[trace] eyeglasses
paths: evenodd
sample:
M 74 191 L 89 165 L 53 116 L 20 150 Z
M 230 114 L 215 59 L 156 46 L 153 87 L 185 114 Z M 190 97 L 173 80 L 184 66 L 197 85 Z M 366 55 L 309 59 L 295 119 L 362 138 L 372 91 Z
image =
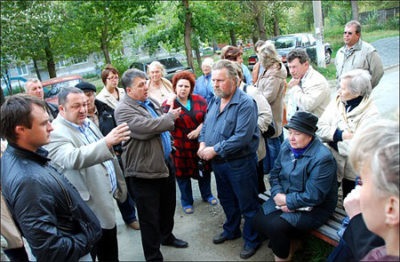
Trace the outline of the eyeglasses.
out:
M 344 31 L 343 34 L 346 35 L 352 35 L 353 33 L 354 32 L 350 32 Z
M 110 78 L 105 78 L 108 80 L 119 80 L 119 77 L 112 77 Z

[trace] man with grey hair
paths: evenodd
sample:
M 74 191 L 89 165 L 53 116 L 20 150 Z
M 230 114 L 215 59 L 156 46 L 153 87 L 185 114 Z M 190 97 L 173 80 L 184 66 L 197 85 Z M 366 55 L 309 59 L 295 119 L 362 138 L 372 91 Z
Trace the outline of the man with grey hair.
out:
M 343 33 L 343 38 L 345 45 L 338 50 L 335 60 L 336 71 L 336 77 L 339 83 L 341 75 L 353 69 L 363 69 L 369 71 L 372 77 L 371 80 L 372 88 L 377 86 L 384 73 L 381 59 L 376 50 L 372 45 L 366 42 L 361 40 L 361 25 L 357 20 L 353 20 L 346 23 Z
M 64 174 L 79 192 L 82 198 L 96 215 L 100 222 L 103 234 L 92 253 L 93 258 L 97 257 L 98 261 L 118 261 L 118 246 L 116 221 L 113 197 L 123 203 L 127 197 L 127 189 L 123 174 L 114 151 L 113 146 L 129 139 L 130 132 L 126 123 L 120 125 L 112 129 L 105 137 L 99 129 L 87 116 L 87 98 L 83 91 L 75 87 L 71 88 L 63 88 L 58 95 L 59 115 L 52 123 L 55 130 L 51 133 L 51 141 L 46 147 L 52 160 L 62 168 Z
M 240 225 L 242 216 L 244 217 L 243 236 L 245 242 L 239 257 L 246 259 L 255 254 L 260 244 L 257 234 L 252 227 L 251 222 L 258 210 L 257 160 L 256 153 L 259 141 L 259 132 L 257 124 L 258 113 L 255 101 L 241 90 L 237 88 L 239 79 L 234 62 L 227 60 L 220 60 L 213 66 L 212 79 L 216 96 L 210 103 L 204 124 L 199 139 L 200 145 L 198 151 L 198 156 L 205 161 L 210 161 L 215 175 L 219 199 L 226 216 L 226 220 L 223 226 L 223 231 L 213 238 L 213 244 L 220 244 L 226 241 L 241 237 Z
M 319 117 L 321 116 L 330 101 L 330 93 L 331 93 L 328 82 L 324 76 L 314 69 L 310 64 L 310 60 L 308 55 L 304 49 L 297 48 L 291 51 L 290 51 L 287 57 L 289 69 L 292 77 L 288 84 L 288 89 L 287 93 L 288 97 L 287 114 L 287 119 L 290 119 L 297 110 L 309 112 Z
M 25 90 L 26 94 L 27 94 L 37 97 L 42 100 L 44 100 L 44 94 L 43 87 L 40 80 L 36 78 L 29 78 L 25 84 Z M 58 110 L 57 106 L 51 103 L 47 102 L 45 102 L 46 106 L 46 110 L 48 113 L 51 121 L 55 118 L 57 117 L 59 111 Z
M 187 242 L 176 238 L 172 232 L 174 225 L 174 216 L 176 205 L 176 195 L 175 172 L 171 156 L 172 148 L 170 131 L 174 129 L 174 122 L 179 116 L 181 108 L 173 109 L 164 115 L 159 103 L 153 98 L 148 96 L 149 89 L 146 74 L 138 69 L 129 69 L 123 74 L 121 82 L 126 94 L 117 106 L 114 113 L 117 124 L 126 122 L 131 132 L 129 141 L 123 144 L 122 160 L 125 167 L 125 176 L 130 193 L 135 196 L 141 231 L 142 245 L 146 261 L 163 261 L 163 256 L 160 250 L 160 244 L 180 248 L 189 247 Z

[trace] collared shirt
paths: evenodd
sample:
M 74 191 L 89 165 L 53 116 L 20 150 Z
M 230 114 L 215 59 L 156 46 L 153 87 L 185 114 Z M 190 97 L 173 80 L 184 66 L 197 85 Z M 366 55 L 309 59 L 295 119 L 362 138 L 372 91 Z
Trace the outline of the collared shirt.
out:
M 93 131 L 90 126 L 90 123 L 86 118 L 81 127 L 78 125 L 69 121 L 64 118 L 66 122 L 79 131 L 83 139 L 89 143 L 87 144 L 91 144 L 96 142 L 100 139 Z M 114 193 L 117 188 L 117 184 L 116 175 L 115 171 L 114 166 L 111 160 L 108 160 L 103 162 L 108 172 L 111 184 L 112 193 Z M 60 117 L 62 117 L 61 114 Z
M 162 132 L 161 135 L 162 143 L 164 151 L 164 158 L 167 159 L 168 159 L 171 152 L 172 152 L 171 137 L 169 131 L 164 131 L 166 132 Z M 148 100 L 144 101 L 146 102 L 139 101 L 137 100 L 140 105 L 144 107 L 147 111 L 149 111 L 153 118 L 158 118 L 159 116 L 156 112 L 153 107 L 153 104 Z
M 199 138 L 199 142 L 205 142 L 206 146 L 213 146 L 219 158 L 229 159 L 245 157 L 253 153 L 255 154 L 258 146 L 259 136 L 257 121 L 257 107 L 255 101 L 241 90 L 237 89 L 231 99 L 222 112 L 220 110 L 221 98 L 213 99 L 209 106 L 205 121 Z

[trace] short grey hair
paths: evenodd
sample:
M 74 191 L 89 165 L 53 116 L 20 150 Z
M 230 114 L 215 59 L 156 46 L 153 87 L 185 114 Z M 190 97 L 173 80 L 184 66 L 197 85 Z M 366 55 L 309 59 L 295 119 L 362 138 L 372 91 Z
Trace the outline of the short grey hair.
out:
M 383 119 L 362 126 L 355 134 L 352 143 L 352 148 L 349 155 L 349 159 L 354 169 L 360 171 L 363 165 L 369 165 L 372 177 L 372 182 L 381 193 L 385 195 L 394 195 L 399 196 L 399 134 L 399 122 L 397 121 Z
M 307 53 L 304 49 L 299 48 L 295 48 L 288 53 L 287 57 L 287 61 L 290 63 L 297 58 L 299 59 L 300 64 L 305 64 L 303 63 L 308 62 L 310 61 L 309 57 Z
M 138 78 L 147 79 L 147 75 L 142 71 L 137 69 L 132 68 L 134 69 L 129 69 L 123 73 L 121 81 L 122 87 L 126 90 L 127 87 L 131 87 L 135 79 Z
M 84 92 L 80 89 L 76 87 L 65 87 L 63 88 L 62 88 L 58 95 L 58 105 L 65 105 L 67 101 L 67 97 L 70 93 L 79 94 L 84 94 Z
M 281 60 L 277 52 L 273 43 L 268 41 L 267 41 L 260 47 L 258 53 L 260 60 L 260 62 L 265 69 L 267 69 L 273 65 L 274 64 L 279 63 L 280 65 L 281 61 Z
M 25 92 L 28 92 L 28 86 L 32 83 L 39 83 L 40 85 L 41 86 L 42 86 L 41 81 L 37 78 L 31 78 L 27 80 L 24 87 L 25 88 Z
M 340 82 L 345 79 L 349 79 L 348 86 L 347 86 L 350 91 L 353 95 L 365 96 L 369 96 L 372 90 L 371 80 L 371 76 L 369 72 L 365 70 L 361 69 L 355 69 L 350 71 L 343 74 L 340 78 Z
M 353 20 L 349 21 L 348 23 L 346 23 L 345 27 L 356 26 L 356 33 L 361 33 L 361 25 L 359 21 L 355 20 Z
M 163 77 L 166 76 L 167 73 L 165 68 L 163 64 L 158 61 L 154 61 L 148 65 L 147 70 L 147 74 L 149 74 L 151 69 L 157 67 L 160 69 Z
M 202 63 L 202 66 L 207 66 L 211 68 L 212 68 L 213 64 L 214 64 L 214 60 L 210 57 L 207 57 L 207 59 L 206 57 Z
M 222 59 L 218 61 L 213 65 L 212 70 L 219 70 L 226 69 L 228 75 L 228 79 L 229 78 L 235 81 L 236 85 L 238 83 L 239 79 L 238 73 L 237 72 L 237 68 L 235 65 L 236 62 L 225 59 Z

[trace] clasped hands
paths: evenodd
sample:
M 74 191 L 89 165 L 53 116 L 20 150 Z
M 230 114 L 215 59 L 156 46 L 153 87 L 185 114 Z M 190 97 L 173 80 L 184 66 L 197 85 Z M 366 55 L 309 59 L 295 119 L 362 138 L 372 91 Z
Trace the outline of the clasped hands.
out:
M 289 209 L 286 204 L 286 194 L 280 193 L 278 193 L 278 195 L 277 193 L 273 199 L 277 207 L 283 212 L 295 212 Z

